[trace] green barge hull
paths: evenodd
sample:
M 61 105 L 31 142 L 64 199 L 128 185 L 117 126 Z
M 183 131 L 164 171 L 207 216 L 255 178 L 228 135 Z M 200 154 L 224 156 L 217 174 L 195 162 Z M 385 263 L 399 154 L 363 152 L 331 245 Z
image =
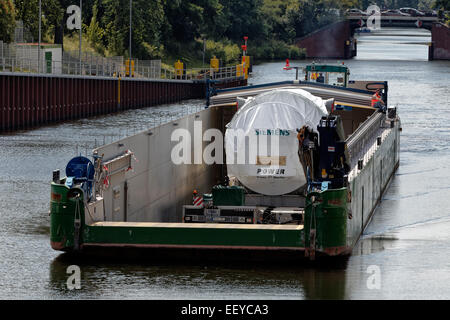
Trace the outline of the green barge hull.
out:
M 82 198 L 70 198 L 70 189 L 64 185 L 52 183 L 51 218 L 51 245 L 53 249 L 70 252 L 76 251 L 101 255 L 109 255 L 127 251 L 133 255 L 147 251 L 149 256 L 178 257 L 187 256 L 191 258 L 196 255 L 217 257 L 222 256 L 228 259 L 235 257 L 242 259 L 263 260 L 280 259 L 297 260 L 314 255 L 336 256 L 350 254 L 351 248 L 346 245 L 347 229 L 347 189 L 331 190 L 320 193 L 312 193 L 308 196 L 305 218 L 305 225 L 312 226 L 305 229 L 304 225 L 221 224 L 213 223 L 160 223 L 138 222 L 110 222 L 106 221 L 87 224 L 85 220 L 86 212 Z M 76 208 L 79 208 L 80 224 L 76 223 Z M 311 197 L 315 198 L 313 203 Z
M 139 257 L 178 259 L 184 261 L 197 257 L 214 260 L 225 259 L 272 261 L 312 259 L 323 256 L 334 257 L 350 255 L 360 236 L 370 221 L 383 194 L 399 164 L 401 122 L 396 114 L 383 114 L 368 107 L 352 104 L 351 95 L 357 96 L 359 105 L 365 101 L 370 105 L 371 93 L 355 89 L 344 89 L 312 86 L 326 99 L 338 93 L 342 95 L 341 109 L 334 112 L 342 117 L 347 138 L 345 147 L 351 160 L 350 171 L 345 186 L 341 188 L 310 192 L 303 196 L 303 202 L 295 205 L 304 209 L 303 222 L 296 224 L 185 223 L 183 213 L 183 206 L 192 202 L 193 189 L 209 192 L 217 183 L 218 178 L 224 176 L 224 167 L 219 165 L 196 164 L 176 165 L 170 161 L 173 144 L 169 141 L 174 128 L 184 128 L 195 134 L 195 121 L 202 121 L 204 129 L 215 128 L 224 132 L 225 126 L 236 111 L 236 105 L 213 105 L 202 111 L 151 129 L 94 150 L 94 155 L 102 155 L 103 176 L 95 177 L 97 184 L 92 186 L 94 198 L 86 199 L 86 191 L 76 186 L 72 187 L 67 186 L 67 178 L 54 177 L 51 187 L 50 218 L 50 244 L 54 250 L 99 256 L 108 255 L 116 256 L 129 255 Z M 303 86 L 301 82 L 292 82 L 288 86 Z M 129 170 L 134 156 L 140 160 L 133 163 L 133 170 Z M 304 90 L 308 89 L 312 84 L 306 84 Z M 263 197 L 265 201 L 273 201 L 268 197 Z M 293 201 L 284 196 L 283 201 Z

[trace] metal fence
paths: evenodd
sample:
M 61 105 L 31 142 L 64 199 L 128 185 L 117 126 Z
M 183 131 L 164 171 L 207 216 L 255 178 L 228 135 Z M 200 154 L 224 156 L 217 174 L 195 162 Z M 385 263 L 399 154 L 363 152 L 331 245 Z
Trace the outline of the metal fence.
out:
M 205 79 L 216 80 L 243 79 L 245 75 L 242 70 L 242 65 L 236 65 L 238 66 L 225 67 L 216 69 L 214 68 L 203 68 L 181 69 L 163 69 L 161 75 L 161 79 L 184 80 L 207 80 Z
M 0 72 L 19 72 L 76 75 L 86 76 L 119 77 L 129 77 L 129 60 L 125 60 L 123 56 L 113 57 L 104 57 L 93 54 L 94 53 L 83 52 L 80 60 L 79 51 L 66 51 L 62 52 L 55 47 L 40 50 L 40 57 L 38 58 L 39 52 L 38 47 L 34 45 L 24 44 L 6 44 L 0 41 Z M 133 78 L 146 79 L 187 80 L 191 81 L 208 79 L 215 80 L 240 79 L 245 77 L 243 65 L 219 68 L 205 68 L 177 69 L 169 67 L 163 67 L 161 60 L 144 60 L 132 59 L 131 74 Z M 51 55 L 51 59 L 47 59 L 47 54 L 51 49 L 56 50 L 54 53 L 59 59 Z
M 80 60 L 79 51 L 64 51 L 62 55 L 62 73 L 65 74 L 75 75 L 94 76 L 114 77 L 124 73 L 124 59 L 122 56 L 112 57 L 104 57 L 92 54 L 93 53 L 83 52 Z
M 24 43 L 29 42 L 27 43 L 32 43 L 34 42 L 34 38 L 32 34 L 29 30 L 29 29 L 24 26 L 23 21 L 19 20 L 20 21 L 16 21 L 16 25 L 14 37 L 14 42 L 19 43 Z
M 161 69 L 162 65 L 161 60 L 137 60 L 136 62 L 134 76 L 135 74 L 135 78 L 143 78 L 160 79 L 161 77 Z

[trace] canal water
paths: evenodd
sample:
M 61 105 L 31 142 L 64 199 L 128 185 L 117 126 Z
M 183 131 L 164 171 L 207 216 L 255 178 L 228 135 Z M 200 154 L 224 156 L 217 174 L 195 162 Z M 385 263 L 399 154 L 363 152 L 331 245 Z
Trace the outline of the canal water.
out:
M 395 30 L 384 29 L 382 33 L 361 37 L 356 58 L 345 62 L 351 69 L 351 79 L 389 80 L 389 105 L 397 105 L 403 125 L 400 166 L 372 220 L 350 258 L 339 265 L 319 266 L 264 267 L 255 265 L 216 266 L 210 265 L 176 265 L 102 262 L 96 261 L 81 263 L 81 289 L 71 291 L 66 288 L 66 268 L 73 263 L 51 249 L 49 243 L 49 186 L 52 170 L 63 167 L 76 154 L 84 154 L 97 145 L 110 142 L 148 127 L 173 118 L 184 112 L 192 112 L 204 106 L 204 102 L 199 100 L 176 104 L 124 112 L 119 114 L 76 121 L 0 136 L 0 299 L 352 299 L 450 299 L 450 62 L 427 62 L 427 46 L 417 43 L 431 41 L 427 31 Z M 295 72 L 283 71 L 283 62 L 256 65 L 250 82 L 254 84 L 295 78 Z M 307 61 L 291 61 L 291 65 L 305 66 Z M 322 61 L 330 64 L 339 61 Z

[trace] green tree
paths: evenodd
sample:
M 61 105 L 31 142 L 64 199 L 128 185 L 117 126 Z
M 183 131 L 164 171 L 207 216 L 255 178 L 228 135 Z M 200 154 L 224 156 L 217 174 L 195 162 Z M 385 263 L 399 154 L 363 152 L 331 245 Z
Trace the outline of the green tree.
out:
M 39 29 L 39 11 L 38 0 L 14 0 L 16 11 L 16 19 L 23 21 L 24 26 L 30 31 L 34 39 L 38 39 Z M 44 34 L 47 28 L 45 21 L 43 21 L 42 28 Z
M 2 0 L 0 3 L 0 40 L 8 43 L 12 41 L 14 35 L 15 19 L 15 12 L 14 3 L 10 0 Z
M 158 56 L 161 46 L 162 30 L 167 21 L 164 14 L 164 1 L 160 0 L 151 1 L 143 0 L 133 0 L 132 19 L 132 56 L 143 58 L 149 58 L 154 55 Z M 99 27 L 104 31 L 104 42 L 111 54 L 120 55 L 129 54 L 129 34 L 130 22 L 129 17 L 130 13 L 129 0 L 103 0 L 101 8 L 102 13 L 97 12 L 96 18 L 99 23 Z
M 450 0 L 436 0 L 433 5 L 434 8 L 440 10 L 438 9 L 445 11 L 450 11 Z
M 24 26 L 30 31 L 34 39 L 37 40 L 39 33 L 39 0 L 14 0 L 16 11 L 16 19 L 23 21 Z M 41 34 L 43 40 L 45 40 L 47 35 L 52 29 L 55 30 L 56 21 L 60 21 L 62 15 L 59 0 L 46 0 L 41 2 L 42 9 Z
M 324 26 L 335 22 L 339 19 L 334 11 L 330 10 L 330 3 L 323 1 L 315 1 L 299 0 L 291 5 L 287 14 L 288 23 L 288 28 L 294 30 L 297 37 L 302 37 Z M 332 9 L 339 9 L 335 7 Z
M 171 0 L 166 2 L 164 11 L 167 18 L 167 22 L 165 36 L 165 40 L 169 46 L 171 41 L 175 41 L 183 43 L 187 43 L 192 42 L 195 38 L 200 38 L 202 34 L 210 38 L 219 38 L 224 30 L 223 23 L 227 24 L 223 17 L 223 7 L 218 0 Z
M 292 12 L 292 8 L 295 8 L 297 1 L 295 0 L 286 1 L 280 0 L 265 0 L 262 8 L 262 12 L 265 22 L 267 26 L 267 31 L 271 38 L 281 40 L 286 42 L 290 42 L 296 37 L 295 28 L 292 28 L 289 23 L 290 21 L 289 17 Z
M 163 29 L 167 23 L 167 20 L 164 14 L 164 1 L 160 0 L 155 0 L 151 1 L 145 0 L 134 0 L 136 10 L 133 10 L 133 35 L 132 33 L 133 52 L 143 59 L 156 58 L 161 57 L 163 46 L 162 41 Z M 126 41 L 129 41 L 129 34 L 127 34 Z
M 104 54 L 103 49 L 104 47 L 103 38 L 105 34 L 105 30 L 101 27 L 99 21 L 98 22 L 99 12 L 99 1 L 97 0 L 94 3 L 92 11 L 92 15 L 90 23 L 88 28 L 87 29 L 87 34 L 89 41 L 94 48 L 101 53 Z
M 118 0 L 105 0 L 104 3 L 105 11 L 102 20 L 103 24 L 105 28 L 107 46 L 109 51 L 114 54 L 120 55 L 124 53 L 126 45 L 125 44 L 126 36 L 128 31 L 129 19 L 128 20 L 129 12 L 128 7 L 124 5 L 124 1 Z
M 448 25 L 450 25 L 450 12 L 449 14 L 450 8 L 450 0 L 436 0 L 433 5 L 433 8 L 437 10 L 438 12 L 438 16 Z
M 53 34 L 54 43 L 59 44 L 63 44 L 63 39 L 64 27 L 65 23 L 64 18 L 66 7 L 64 7 L 64 1 L 58 0 L 46 0 L 42 2 L 42 6 L 43 14 L 46 18 L 46 28 L 50 34 Z
M 242 41 L 242 37 L 247 35 L 250 39 L 261 40 L 268 39 L 268 26 L 264 20 L 263 11 L 262 13 L 263 0 L 250 0 L 246 1 L 236 0 L 220 0 L 220 2 L 223 6 L 224 19 L 228 21 L 228 25 L 223 34 L 226 38 L 235 41 Z

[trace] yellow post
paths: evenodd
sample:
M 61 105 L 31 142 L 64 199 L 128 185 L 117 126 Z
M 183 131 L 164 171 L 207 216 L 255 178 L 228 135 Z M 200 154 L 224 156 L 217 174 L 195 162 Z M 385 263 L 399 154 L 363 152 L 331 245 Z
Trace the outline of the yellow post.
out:
M 125 63 L 125 72 L 127 77 L 130 77 L 130 61 L 128 58 Z M 135 61 L 133 60 L 131 60 L 131 76 L 134 77 L 135 65 Z
M 220 64 L 219 59 L 215 58 L 217 57 L 215 56 L 210 60 L 210 64 L 211 70 L 212 68 L 215 72 L 219 71 L 219 68 Z
M 118 80 L 118 109 L 120 109 L 121 101 L 121 89 L 120 84 L 121 78 L 119 75 Z
M 184 63 L 182 63 L 179 59 L 174 65 L 175 69 L 175 73 L 177 77 L 179 76 L 181 77 L 183 75 Z
M 249 71 L 248 73 L 250 66 L 250 56 L 242 56 L 242 63 L 244 67 L 245 80 L 246 79 L 248 79 L 248 75 Z
M 236 65 L 236 77 L 240 77 L 243 76 L 243 64 L 240 64 Z

